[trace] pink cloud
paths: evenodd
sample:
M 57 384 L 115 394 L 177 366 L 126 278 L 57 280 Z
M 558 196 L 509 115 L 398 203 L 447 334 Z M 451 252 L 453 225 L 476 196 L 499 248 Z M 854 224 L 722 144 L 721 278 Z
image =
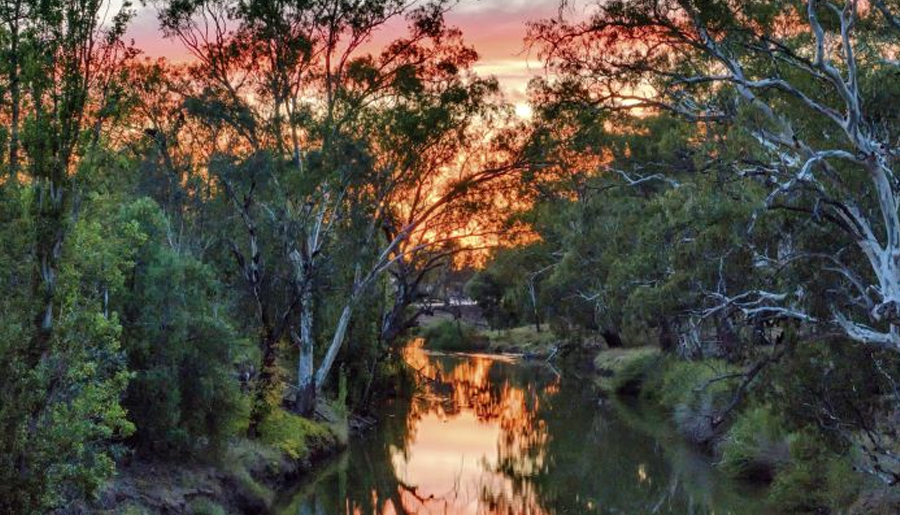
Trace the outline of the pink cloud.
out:
M 527 22 L 555 16 L 558 12 L 559 0 L 461 0 L 447 16 L 448 22 L 462 30 L 466 41 L 475 47 L 481 57 L 476 69 L 479 74 L 495 76 L 511 100 L 523 101 L 528 80 L 542 72 L 541 65 L 535 55 L 529 55 L 524 43 Z M 129 28 L 128 35 L 149 58 L 164 57 L 174 62 L 183 62 L 192 58 L 178 41 L 164 38 L 159 28 L 156 9 L 150 5 L 141 9 Z M 396 34 L 396 30 L 401 30 L 406 23 L 399 20 L 373 39 L 373 46 L 383 44 Z

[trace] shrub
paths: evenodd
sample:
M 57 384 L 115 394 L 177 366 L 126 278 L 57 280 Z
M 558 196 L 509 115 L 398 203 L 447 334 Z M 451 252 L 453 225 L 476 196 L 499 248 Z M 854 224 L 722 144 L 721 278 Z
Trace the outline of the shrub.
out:
M 473 327 L 460 321 L 444 320 L 428 327 L 424 331 L 425 346 L 430 349 L 451 352 L 459 352 L 483 350 L 487 349 L 489 341 L 478 333 Z
M 243 409 L 236 379 L 233 375 L 233 363 L 240 343 L 231 327 L 216 314 L 219 286 L 212 268 L 189 255 L 177 252 L 164 243 L 164 225 L 159 207 L 146 200 L 123 208 L 123 217 L 140 224 L 148 239 L 139 250 L 140 258 L 123 295 L 123 346 L 127 353 L 129 370 L 134 373 L 123 402 L 137 428 L 134 440 L 139 450 L 154 456 L 177 457 L 202 451 L 219 451 L 233 432 Z
M 277 448 L 293 459 L 305 459 L 309 457 L 311 450 L 323 448 L 333 443 L 335 437 L 326 426 L 305 418 L 277 408 L 263 421 L 259 428 L 260 437 L 263 442 Z
M 500 330 L 488 330 L 483 333 L 488 340 L 492 350 L 502 352 L 518 352 L 537 355 L 549 352 L 560 339 L 548 328 L 538 333 L 534 325 L 529 325 Z
M 728 393 L 734 381 L 719 379 L 737 371 L 733 367 L 720 360 L 689 361 L 679 360 L 670 360 L 664 368 L 661 380 L 662 382 L 658 400 L 662 406 L 674 410 L 680 405 L 695 405 L 705 398 L 712 400 L 723 397 L 723 394 Z
M 724 379 L 735 372 L 735 368 L 719 360 L 690 361 L 678 360 L 669 360 L 653 378 L 651 391 L 658 403 L 672 413 L 680 433 L 695 443 L 708 443 L 716 436 L 718 428 L 713 426 L 712 422 L 730 398 L 734 380 Z
M 621 395 L 632 395 L 645 391 L 645 384 L 663 362 L 663 358 L 654 350 L 639 350 L 612 350 L 604 352 L 595 361 L 595 367 L 601 370 L 607 370 L 613 374 L 610 384 L 611 390 Z M 609 355 L 603 358 L 603 354 Z
M 806 513 L 839 512 L 847 508 L 857 496 L 862 486 L 862 478 L 853 469 L 850 457 L 836 454 L 828 450 L 824 442 L 812 432 L 807 430 L 795 433 L 791 439 L 790 452 L 791 461 L 775 478 L 769 493 L 769 501 L 783 511 L 794 513 Z
M 720 444 L 720 450 L 722 454 L 721 465 L 726 472 L 733 476 L 746 479 L 770 481 L 774 478 L 776 472 L 790 460 L 790 440 L 784 428 L 783 421 L 773 413 L 769 406 L 758 406 L 741 413 Z
M 121 515 L 149 515 L 148 509 L 142 506 L 134 504 L 129 504 L 121 508 Z

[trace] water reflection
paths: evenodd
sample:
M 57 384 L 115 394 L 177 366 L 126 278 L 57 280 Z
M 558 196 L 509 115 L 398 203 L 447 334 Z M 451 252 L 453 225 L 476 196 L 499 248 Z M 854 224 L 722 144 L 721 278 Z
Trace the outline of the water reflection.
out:
M 632 406 L 597 408 L 595 397 L 579 378 L 558 374 L 548 367 L 483 356 L 426 355 L 418 346 L 410 347 L 405 358 L 421 375 L 424 388 L 412 401 L 387 405 L 385 419 L 375 434 L 352 443 L 350 451 L 307 484 L 303 485 L 277 513 L 285 515 L 435 515 L 520 515 L 567 514 L 752 515 L 764 512 L 752 492 L 741 491 L 716 473 L 707 459 L 669 435 L 665 423 Z

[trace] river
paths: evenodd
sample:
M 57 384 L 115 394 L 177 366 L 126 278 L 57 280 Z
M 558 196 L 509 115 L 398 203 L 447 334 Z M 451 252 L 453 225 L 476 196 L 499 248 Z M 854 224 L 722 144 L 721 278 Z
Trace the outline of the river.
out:
M 276 511 L 277 515 L 515 515 L 572 514 L 667 515 L 753 515 L 767 513 L 758 492 L 725 479 L 712 465 L 710 457 L 682 442 L 656 411 L 611 401 L 601 404 L 585 378 L 573 373 L 562 373 L 548 365 L 495 356 L 428 354 L 412 346 L 406 357 L 428 383 L 410 403 L 397 401 L 385 407 L 382 424 L 370 434 L 353 441 L 347 451 L 287 495 Z

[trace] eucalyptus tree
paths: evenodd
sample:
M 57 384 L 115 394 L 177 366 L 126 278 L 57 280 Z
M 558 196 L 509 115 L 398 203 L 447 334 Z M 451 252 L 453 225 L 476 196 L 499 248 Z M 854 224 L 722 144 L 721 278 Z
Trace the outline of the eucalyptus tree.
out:
M 719 171 L 727 171 L 755 206 L 753 212 L 736 215 L 746 218 L 746 226 L 725 235 L 721 262 L 729 277 L 742 270 L 752 281 L 727 280 L 704 286 L 693 307 L 696 320 L 739 321 L 759 328 L 774 323 L 789 332 L 815 338 L 824 333 L 857 343 L 890 385 L 898 373 L 893 361 L 900 348 L 898 305 L 898 184 L 894 176 L 897 149 L 895 44 L 898 27 L 896 2 L 830 2 L 819 0 L 780 2 L 688 2 L 661 0 L 605 2 L 583 22 L 546 21 L 531 26 L 531 39 L 560 78 L 556 88 L 588 116 L 663 113 L 682 119 L 699 138 L 716 136 L 722 144 L 704 151 Z M 826 405 L 816 415 L 830 418 L 844 437 L 849 426 L 868 435 L 860 446 L 867 455 L 872 473 L 894 482 L 899 464 L 882 440 L 895 434 L 890 424 L 856 415 L 838 415 Z M 861 441 L 850 436 L 846 441 L 857 446 Z M 883 412 L 887 401 L 875 401 Z M 757 375 L 748 372 L 745 385 Z
M 469 70 L 478 54 L 462 43 L 460 31 L 447 27 L 442 18 L 448 4 L 437 2 L 419 6 L 403 1 L 346 3 L 322 0 L 307 2 L 172 2 L 163 13 L 163 27 L 186 44 L 199 60 L 191 70 L 200 92 L 186 102 L 192 114 L 211 127 L 210 162 L 244 229 L 246 246 L 231 245 L 263 330 L 255 421 L 276 396 L 276 343 L 289 334 L 299 347 L 297 407 L 305 413 L 314 407 L 315 394 L 325 385 L 360 298 L 405 256 L 448 240 L 449 233 L 436 231 L 437 219 L 449 217 L 449 207 L 515 167 L 508 163 L 513 152 L 498 153 L 506 162 L 484 156 L 457 164 L 460 150 L 480 148 L 474 123 L 492 116 L 489 103 L 497 85 L 474 77 Z M 335 284 L 335 265 L 346 270 L 345 296 L 333 327 L 323 327 L 317 315 L 324 285 Z M 406 18 L 408 31 L 372 53 L 366 48 L 375 33 Z M 330 336 L 319 366 L 313 366 L 319 333 Z M 264 291 L 266 284 L 278 286 L 276 294 Z M 216 172 L 224 162 L 231 173 Z
M 0 4 L 0 23 L 2 23 L 3 47 L 3 53 L 6 69 L 2 71 L 5 81 L 1 105 L 8 110 L 8 134 L 4 134 L 4 140 L 8 140 L 8 144 L 5 154 L 9 178 L 16 181 L 19 169 L 21 114 L 22 110 L 22 67 L 27 49 L 26 32 L 28 24 L 29 4 L 23 0 L 9 0 Z
M 250 431 L 265 415 L 266 406 L 277 401 L 278 380 L 276 346 L 301 317 L 301 334 L 311 343 L 314 280 L 319 257 L 344 214 L 345 200 L 360 168 L 352 159 L 363 157 L 353 140 L 342 133 L 342 126 L 355 115 L 351 100 L 345 93 L 352 57 L 375 29 L 410 8 L 403 2 L 345 4 L 340 2 L 171 2 L 162 13 L 163 29 L 181 40 L 198 60 L 191 72 L 201 91 L 185 103 L 195 116 L 211 127 L 209 160 L 242 224 L 247 243 L 245 251 L 233 241 L 230 245 L 253 303 L 260 334 L 260 367 Z M 300 144 L 307 141 L 317 146 L 314 152 L 302 153 Z M 292 145 L 291 159 L 284 159 L 287 141 Z M 223 166 L 236 172 L 220 173 Z
M 701 4 L 663 0 L 606 2 L 586 21 L 574 24 L 547 22 L 533 25 L 531 34 L 552 68 L 583 88 L 586 105 L 607 112 L 653 110 L 670 112 L 708 129 L 741 121 L 731 140 L 745 150 L 731 161 L 735 174 L 755 178 L 769 189 L 764 206 L 807 215 L 809 222 L 839 233 L 848 246 L 817 253 L 801 244 L 757 249 L 756 262 L 761 266 L 812 266 L 831 277 L 826 306 L 815 306 L 814 297 L 801 285 L 718 292 L 711 310 L 733 309 L 750 318 L 774 318 L 831 325 L 852 339 L 874 347 L 900 351 L 897 292 L 900 281 L 896 260 L 900 236 L 893 165 L 897 127 L 884 112 L 897 66 L 892 57 L 897 25 L 894 3 L 876 2 L 870 10 L 851 0 L 840 5 L 820 1 L 773 3 L 720 1 Z
M 3 306 L 4 345 L 0 354 L 2 365 L 0 419 L 3 429 L 2 445 L 0 512 L 31 513 L 59 506 L 90 493 L 113 471 L 109 440 L 128 433 L 129 425 L 118 402 L 128 377 L 122 367 L 118 338 L 120 328 L 108 302 L 110 292 L 117 288 L 130 261 L 130 233 L 113 237 L 98 222 L 91 202 L 99 193 L 93 190 L 100 167 L 115 167 L 101 140 L 111 118 L 118 115 L 119 65 L 134 54 L 121 41 L 131 10 L 127 4 L 117 11 L 102 1 L 6 2 L 1 6 L 6 59 L 0 74 L 10 89 L 11 101 L 0 103 L 0 116 L 12 123 L 7 165 L 9 173 L 23 178 L 24 184 L 4 179 L 1 193 L 9 210 L 4 214 L 3 288 L 12 300 Z

